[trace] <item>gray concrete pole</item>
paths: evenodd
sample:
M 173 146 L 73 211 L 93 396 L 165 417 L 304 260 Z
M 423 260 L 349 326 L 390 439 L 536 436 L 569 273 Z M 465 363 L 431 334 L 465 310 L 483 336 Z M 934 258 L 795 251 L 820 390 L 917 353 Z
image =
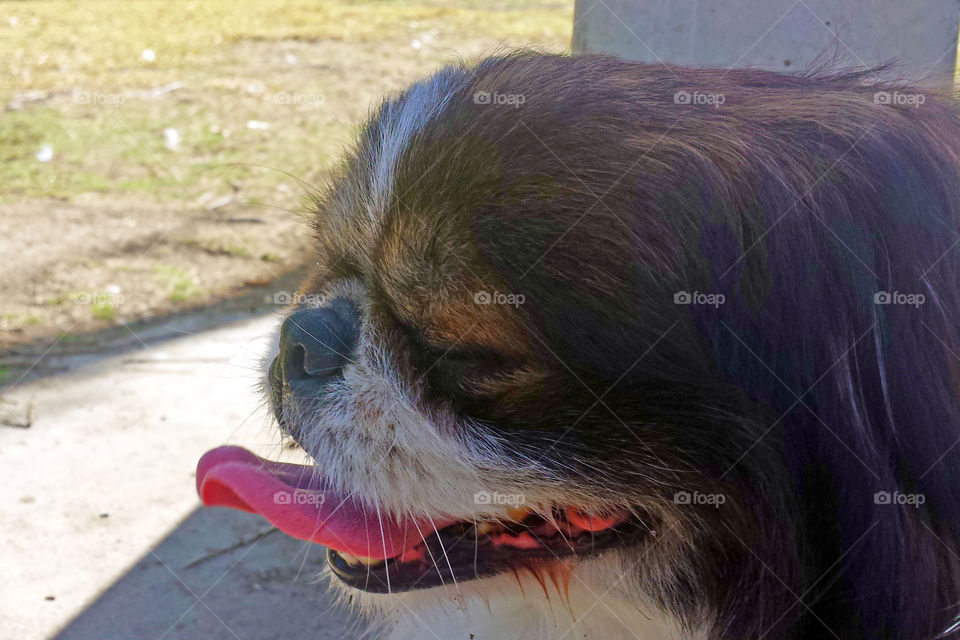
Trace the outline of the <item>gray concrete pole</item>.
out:
M 953 80 L 956 61 L 960 3 L 956 0 L 576 0 L 573 45 L 574 52 L 603 52 L 643 61 L 660 61 L 692 66 L 763 68 L 776 71 L 792 71 L 833 59 L 843 64 L 872 66 L 891 60 L 896 62 L 895 74 L 923 86 L 948 86 Z

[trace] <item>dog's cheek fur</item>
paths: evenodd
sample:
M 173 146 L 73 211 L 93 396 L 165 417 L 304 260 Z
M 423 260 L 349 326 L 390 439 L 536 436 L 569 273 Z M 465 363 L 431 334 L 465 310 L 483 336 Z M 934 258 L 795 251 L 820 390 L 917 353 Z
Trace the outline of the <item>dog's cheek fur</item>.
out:
M 469 519 L 482 515 L 501 515 L 506 506 L 476 506 L 473 494 L 480 490 L 523 495 L 529 506 L 546 510 L 555 503 L 609 505 L 618 493 L 611 487 L 572 486 L 546 464 L 504 449 L 503 442 L 454 418 L 448 410 L 425 407 L 421 392 L 383 334 L 368 320 L 374 315 L 362 285 L 340 281 L 325 292 L 324 300 L 347 296 L 365 310 L 361 338 L 342 379 L 331 383 L 315 400 L 284 405 L 284 419 L 292 424 L 311 425 L 298 439 L 326 479 L 386 515 L 408 513 Z M 674 505 L 665 501 L 650 504 L 644 514 L 664 529 L 649 531 L 654 554 L 635 547 L 609 552 L 598 558 L 550 562 L 501 575 L 440 588 L 388 596 L 358 591 L 332 577 L 333 588 L 385 637 L 400 640 L 422 639 L 427 627 L 443 638 L 473 635 L 478 638 L 520 637 L 545 640 L 567 630 L 577 638 L 642 638 L 646 640 L 699 638 L 707 613 L 698 618 L 699 598 L 692 590 L 664 600 L 664 586 L 695 580 L 695 572 L 686 564 L 693 536 L 681 532 L 689 524 L 679 519 Z M 652 599 L 638 599 L 638 593 L 658 594 Z
M 325 384 L 313 399 L 285 399 L 282 410 L 285 423 L 302 426 L 297 440 L 314 461 L 320 474 L 339 489 L 387 515 L 449 516 L 466 520 L 479 515 L 473 494 L 482 491 L 524 495 L 531 506 L 552 504 L 562 484 L 559 477 L 531 459 L 525 462 L 509 455 L 501 441 L 479 426 L 456 418 L 449 407 L 431 405 L 423 400 L 423 386 L 404 359 L 403 352 L 372 319 L 376 316 L 365 288 L 356 281 L 339 281 L 323 292 L 323 301 L 345 296 L 358 304 L 363 311 L 358 345 L 342 375 Z M 507 506 L 493 507 L 488 513 L 501 516 Z

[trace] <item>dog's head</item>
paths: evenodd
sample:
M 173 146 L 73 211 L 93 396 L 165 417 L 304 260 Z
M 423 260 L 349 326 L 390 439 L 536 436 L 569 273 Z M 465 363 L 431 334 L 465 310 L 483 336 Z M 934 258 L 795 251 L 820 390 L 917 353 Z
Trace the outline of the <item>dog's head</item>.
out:
M 756 72 L 699 72 L 599 58 L 516 55 L 444 70 L 381 105 L 316 210 L 317 264 L 283 323 L 267 384 L 281 428 L 311 456 L 317 475 L 223 450 L 204 464 L 210 500 L 261 512 L 286 531 L 329 545 L 331 572 L 347 586 L 381 594 L 431 588 L 429 598 L 467 597 L 506 575 L 516 576 L 519 598 L 526 574 L 562 592 L 572 584 L 629 603 L 651 603 L 680 625 L 722 637 L 793 637 L 820 624 L 840 634 L 860 627 L 864 616 L 879 616 L 877 629 L 943 630 L 950 613 L 928 607 L 956 595 L 956 525 L 943 519 L 959 507 L 941 480 L 959 461 L 943 452 L 958 433 L 948 345 L 959 336 L 947 313 L 957 311 L 960 295 L 939 291 L 936 308 L 877 306 L 875 291 L 936 291 L 934 277 L 908 284 L 914 259 L 932 263 L 952 239 L 931 229 L 934 213 L 956 230 L 960 200 L 956 163 L 893 105 L 878 105 L 857 77 L 807 79 Z M 873 493 L 899 490 L 924 496 L 925 506 L 881 504 Z M 928 103 L 930 120 L 953 118 L 949 107 Z M 893 580 L 886 595 L 870 591 L 870 579 Z M 923 184 L 929 203 L 902 205 Z M 956 284 L 955 260 L 936 276 Z

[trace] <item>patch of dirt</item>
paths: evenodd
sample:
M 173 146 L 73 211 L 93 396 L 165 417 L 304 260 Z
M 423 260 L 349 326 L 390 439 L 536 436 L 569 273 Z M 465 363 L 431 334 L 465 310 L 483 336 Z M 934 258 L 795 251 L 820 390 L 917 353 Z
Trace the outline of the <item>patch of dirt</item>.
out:
M 293 214 L 258 206 L 245 206 L 240 195 L 212 211 L 197 205 L 179 209 L 154 203 L 89 193 L 70 202 L 22 201 L 9 205 L 16 213 L 0 217 L 0 254 L 9 257 L 0 276 L 0 293 L 4 301 L 0 325 L 0 349 L 5 350 L 26 342 L 136 322 L 150 316 L 210 304 L 218 299 L 242 296 L 245 290 L 261 288 L 296 269 L 308 257 L 309 235 L 305 226 Z

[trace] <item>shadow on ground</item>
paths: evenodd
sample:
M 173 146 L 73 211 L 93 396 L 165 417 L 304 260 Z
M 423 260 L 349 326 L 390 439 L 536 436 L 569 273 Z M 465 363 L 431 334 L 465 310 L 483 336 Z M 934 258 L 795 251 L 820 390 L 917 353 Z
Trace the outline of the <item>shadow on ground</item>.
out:
M 363 634 L 346 607 L 336 606 L 323 578 L 317 578 L 325 566 L 323 547 L 301 542 L 271 528 L 259 517 L 230 510 L 201 508 L 194 512 L 53 638 L 57 640 L 206 639 L 271 640 L 284 637 L 299 637 L 314 640 L 350 640 Z

